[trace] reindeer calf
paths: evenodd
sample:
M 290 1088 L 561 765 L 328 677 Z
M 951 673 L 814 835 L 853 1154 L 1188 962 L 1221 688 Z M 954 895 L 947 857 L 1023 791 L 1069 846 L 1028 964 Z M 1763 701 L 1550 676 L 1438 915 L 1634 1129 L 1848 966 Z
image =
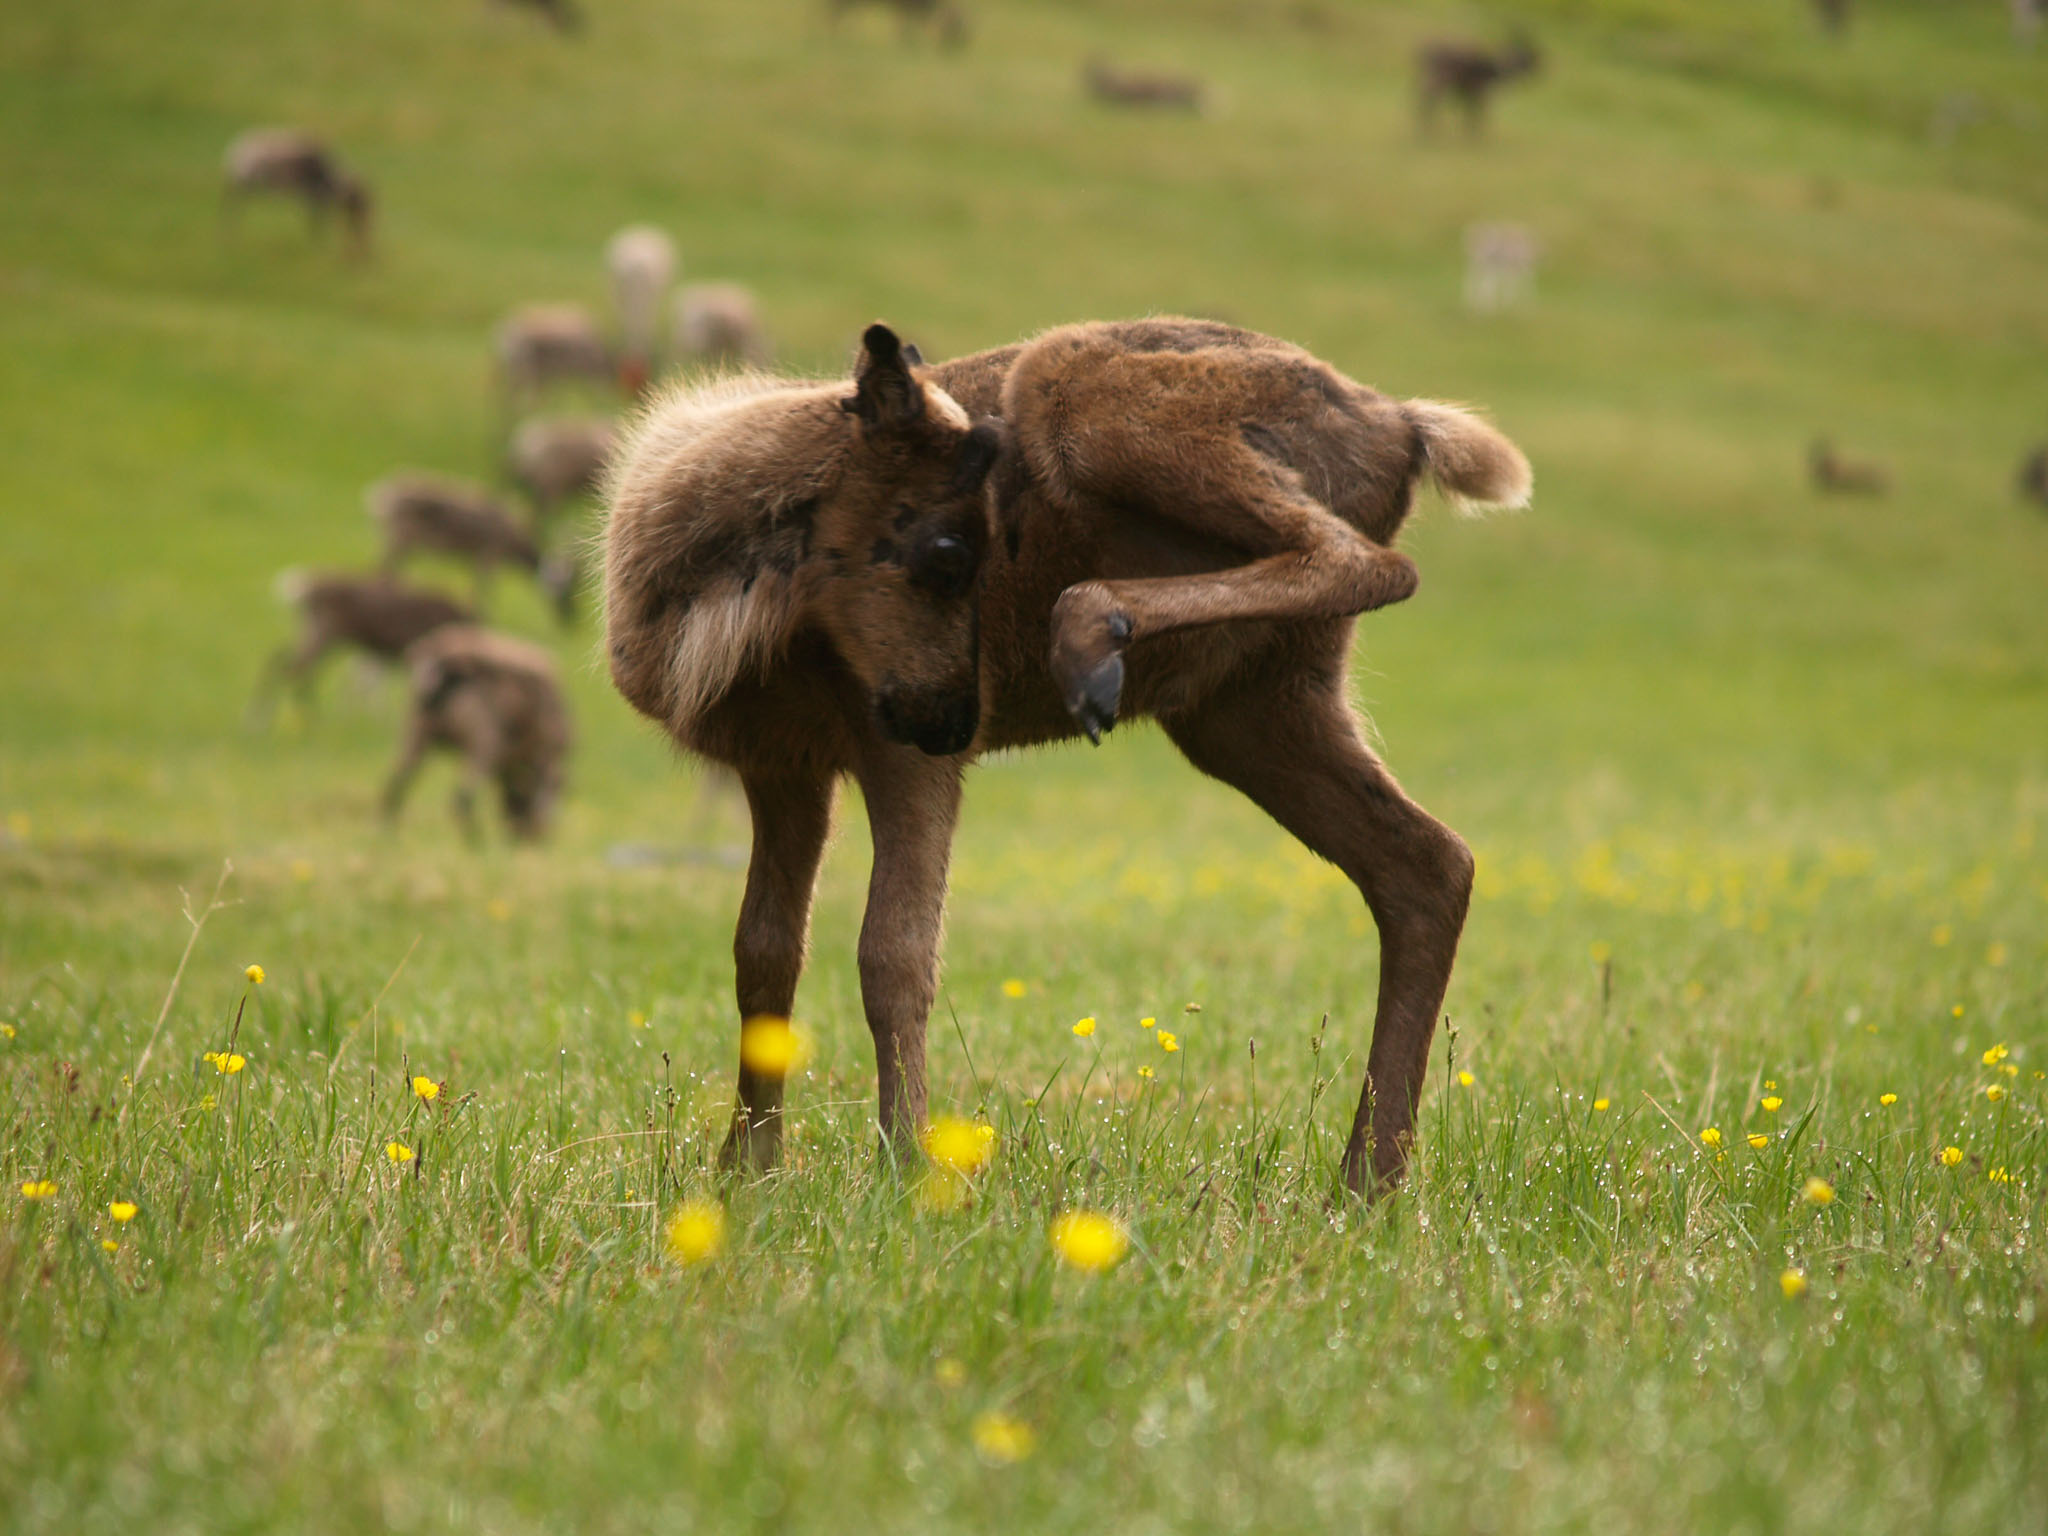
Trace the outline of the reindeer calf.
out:
M 1438 109 L 1445 97 L 1453 98 L 1462 109 L 1468 134 L 1475 136 L 1482 130 L 1489 98 L 1501 86 L 1517 78 L 1533 74 L 1540 67 L 1540 55 L 1530 40 L 1519 34 L 1499 52 L 1473 43 L 1442 41 L 1425 44 L 1418 56 L 1418 118 L 1420 131 L 1426 135 L 1434 130 Z
M 331 209 L 339 212 L 348 227 L 351 251 L 359 257 L 368 253 L 372 198 L 363 180 L 343 167 L 326 144 L 299 129 L 269 128 L 249 131 L 232 142 L 224 157 L 223 217 L 234 213 L 247 193 L 266 192 L 298 197 L 305 203 L 313 229 L 317 233 Z
M 535 419 L 520 424 L 508 447 L 508 469 L 513 479 L 531 498 L 537 522 L 545 526 L 568 499 L 598 490 L 615 445 L 615 434 L 610 423 L 599 418 L 557 417 Z
M 1192 76 L 1121 70 L 1101 58 L 1089 60 L 1083 70 L 1084 84 L 1093 97 L 1108 104 L 1188 110 L 1198 114 L 1203 110 L 1204 90 L 1202 82 Z
M 327 654 L 338 647 L 355 647 L 383 661 L 396 662 L 408 646 L 444 624 L 471 622 L 471 610 L 435 591 L 404 585 L 385 576 L 287 571 L 280 576 L 276 588 L 281 599 L 298 609 L 302 628 L 297 644 L 279 649 L 266 665 L 251 706 L 251 718 L 262 718 L 281 686 L 295 686 L 304 704 L 309 704 L 316 670 Z
M 1874 462 L 1846 459 L 1838 454 L 1829 439 L 1814 440 L 1809 449 L 1809 472 L 1814 489 L 1826 493 L 1885 495 L 1890 490 L 1890 476 L 1883 466 Z
M 544 554 L 535 533 L 481 487 L 437 477 L 410 473 L 391 476 L 370 486 L 365 494 L 366 510 L 384 533 L 383 571 L 392 576 L 407 558 L 421 550 L 453 557 L 472 566 L 480 609 L 498 565 L 513 565 L 532 573 L 565 624 L 573 618 L 575 574 L 573 563 L 561 553 Z
M 767 366 L 773 354 L 752 293 L 742 285 L 728 283 L 686 284 L 678 293 L 675 308 L 675 350 L 680 357 L 720 368 Z
M 514 312 L 498 327 L 496 346 L 502 389 L 508 408 L 516 410 L 536 405 L 550 386 L 560 381 L 580 379 L 606 387 L 615 380 L 614 358 L 592 314 L 580 305 L 530 305 Z
M 572 731 L 555 664 L 548 653 L 532 645 L 473 625 L 449 625 L 433 631 L 407 650 L 412 702 L 401 749 L 382 797 L 384 818 L 395 825 L 412 780 L 430 750 L 447 749 L 460 755 L 464 764 L 453 804 L 458 823 L 473 842 L 479 836 L 474 807 L 476 792 L 489 782 L 496 782 L 509 831 L 520 840 L 535 840 L 546 833 L 562 788 Z
M 835 27 L 846 12 L 867 4 L 898 13 L 903 39 L 907 42 L 919 25 L 928 25 L 942 45 L 951 48 L 965 46 L 969 33 L 967 17 L 955 0 L 828 0 L 830 20 Z

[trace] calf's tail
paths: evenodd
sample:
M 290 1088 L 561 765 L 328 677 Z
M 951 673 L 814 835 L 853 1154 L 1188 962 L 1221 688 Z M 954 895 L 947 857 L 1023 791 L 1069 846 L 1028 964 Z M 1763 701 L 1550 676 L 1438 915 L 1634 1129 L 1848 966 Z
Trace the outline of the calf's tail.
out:
M 1431 400 L 1408 400 L 1401 409 L 1422 439 L 1425 472 L 1461 512 L 1473 513 L 1493 509 L 1515 509 L 1527 506 L 1533 487 L 1533 473 L 1525 456 L 1506 436 L 1467 409 Z

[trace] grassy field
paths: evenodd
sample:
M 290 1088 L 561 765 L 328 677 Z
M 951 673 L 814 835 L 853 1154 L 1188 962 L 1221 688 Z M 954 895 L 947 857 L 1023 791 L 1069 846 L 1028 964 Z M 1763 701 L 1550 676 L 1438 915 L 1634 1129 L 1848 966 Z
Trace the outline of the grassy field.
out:
M 2048 600 L 2048 520 L 2013 500 L 2013 469 L 2048 429 L 2048 53 L 2015 50 L 2000 5 L 1871 0 L 1837 43 L 1788 0 L 1526 0 L 1546 72 L 1502 99 L 1489 143 L 1416 142 L 1406 61 L 1427 35 L 1503 27 L 1505 12 L 1319 0 L 976 0 L 969 51 L 905 45 L 877 13 L 830 33 L 812 0 L 600 0 L 575 40 L 486 4 L 113 4 L 0 11 L 0 1196 L 0 1526 L 9 1531 L 760 1530 L 2023 1531 L 2048 1529 Z M 269 590 L 281 567 L 368 560 L 361 485 L 396 466 L 496 471 L 488 329 L 519 301 L 602 298 L 601 242 L 631 218 L 669 226 L 690 276 L 752 283 L 793 368 L 836 370 L 863 321 L 885 315 L 936 357 L 1074 318 L 1187 308 L 1288 335 L 1386 390 L 1484 402 L 1538 466 L 1532 512 L 1475 524 L 1427 511 L 1412 537 L 1423 593 L 1363 625 L 1356 691 L 1404 782 L 1480 851 L 1480 882 L 1406 1192 L 1370 1212 L 1331 1199 L 1369 1030 L 1376 948 L 1350 888 L 1148 732 L 982 765 L 971 780 L 933 1048 L 934 1104 L 996 1128 L 993 1160 L 951 1209 L 873 1152 L 872 1067 L 853 961 L 867 850 L 854 794 L 820 894 L 786 1171 L 724 1186 L 709 1171 L 735 1060 L 728 949 L 745 829 L 611 694 L 590 647 L 509 585 L 499 615 L 568 662 L 581 741 L 561 834 L 544 850 L 464 849 L 430 774 L 395 837 L 372 817 L 399 701 L 335 668 L 317 713 L 244 728 L 256 668 L 288 627 Z M 231 135 L 276 120 L 332 134 L 381 194 L 379 258 L 355 268 L 276 206 L 219 229 L 216 167 Z M 1462 229 L 1483 217 L 1527 221 L 1545 247 L 1533 305 L 1485 319 L 1460 307 Z M 1094 51 L 1211 80 L 1211 116 L 1117 116 L 1083 99 L 1077 67 Z M 1802 455 L 1818 433 L 1891 466 L 1887 499 L 1815 498 Z M 1061 1267 L 1047 1228 L 1074 1207 L 1113 1213 L 1132 1248 L 1108 1274 Z M 723 1252 L 684 1265 L 663 1236 L 686 1200 L 724 1206 Z M 622 843 L 688 857 L 627 868 Z

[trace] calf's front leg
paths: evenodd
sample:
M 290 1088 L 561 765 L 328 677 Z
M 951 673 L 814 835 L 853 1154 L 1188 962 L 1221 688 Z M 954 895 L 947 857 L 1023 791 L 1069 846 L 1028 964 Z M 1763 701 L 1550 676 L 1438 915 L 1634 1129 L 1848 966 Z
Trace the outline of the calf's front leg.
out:
M 960 800 L 961 768 L 958 759 L 929 757 L 912 748 L 876 743 L 865 753 L 857 774 L 867 804 L 874 845 L 874 860 L 859 947 L 859 966 L 864 1009 L 877 1053 L 879 1122 L 885 1140 L 901 1153 L 913 1146 L 927 1119 L 926 1026 L 936 991 L 950 848 Z

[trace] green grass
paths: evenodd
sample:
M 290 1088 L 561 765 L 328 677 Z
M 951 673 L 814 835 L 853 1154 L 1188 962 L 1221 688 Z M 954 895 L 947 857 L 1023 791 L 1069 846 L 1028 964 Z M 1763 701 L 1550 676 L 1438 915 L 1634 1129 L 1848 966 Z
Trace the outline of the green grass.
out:
M 2014 51 L 1998 7 L 1870 2 L 1841 44 L 1767 0 L 1529 0 L 1547 72 L 1501 102 L 1490 143 L 1414 142 L 1405 63 L 1423 36 L 1498 22 L 1478 10 L 1258 0 L 981 1 L 969 52 L 903 46 L 875 14 L 830 36 L 810 0 L 608 0 L 573 42 L 487 6 L 19 6 L 0 18 L 0 1021 L 0 1525 L 11 1531 L 260 1530 L 2039 1530 L 2048 1500 L 2048 1271 L 2041 1258 L 2048 1088 L 2048 525 L 2010 497 L 2015 463 L 2048 429 L 2046 54 Z M 488 329 L 515 302 L 603 296 L 597 253 L 612 227 L 650 217 L 675 231 L 688 276 L 751 282 L 793 367 L 836 369 L 863 321 L 884 314 L 938 356 L 1079 317 L 1193 308 L 1289 335 L 1386 390 L 1483 401 L 1537 463 L 1535 510 L 1477 525 L 1428 512 L 1412 536 L 1423 593 L 1364 625 L 1356 689 L 1404 782 L 1480 851 L 1481 877 L 1405 1193 L 1370 1212 L 1331 1199 L 1369 1029 L 1376 951 L 1349 888 L 1147 732 L 984 764 L 971 779 L 933 1047 L 934 1101 L 1000 1132 L 969 1204 L 941 1212 L 873 1150 L 872 1068 L 852 958 L 867 860 L 857 795 L 821 888 L 786 1171 L 732 1186 L 709 1172 L 735 1059 L 728 939 L 742 876 L 719 859 L 625 869 L 608 850 L 742 842 L 735 811 L 698 791 L 528 592 L 506 591 L 501 618 L 568 661 L 581 744 L 561 835 L 545 850 L 463 849 L 429 775 L 395 838 L 371 816 L 398 700 L 333 672 L 319 714 L 251 735 L 240 718 L 259 661 L 285 629 L 268 587 L 281 566 L 368 558 L 359 487 L 400 463 L 489 475 L 498 449 Z M 217 230 L 217 156 L 235 131 L 281 119 L 331 132 L 380 190 L 380 259 L 353 269 L 277 207 Z M 1462 227 L 1525 219 L 1546 246 L 1533 307 L 1486 321 L 1458 307 Z M 1223 106 L 1203 121 L 1111 115 L 1081 99 L 1077 64 L 1091 50 L 1208 76 Z M 1819 501 L 1803 486 L 1803 446 L 1821 431 L 1893 468 L 1888 500 Z M 1046 1231 L 1071 1206 L 1113 1211 L 1134 1247 L 1110 1275 L 1062 1272 Z M 686 1269 L 661 1244 L 681 1200 L 728 1203 L 724 1254 Z M 1032 1432 L 1014 1465 L 975 1448 L 988 1413 Z M 156 1034 L 172 972 L 226 860 L 234 866 Z M 1950 142 L 1929 132 L 1944 100 L 1978 105 Z

